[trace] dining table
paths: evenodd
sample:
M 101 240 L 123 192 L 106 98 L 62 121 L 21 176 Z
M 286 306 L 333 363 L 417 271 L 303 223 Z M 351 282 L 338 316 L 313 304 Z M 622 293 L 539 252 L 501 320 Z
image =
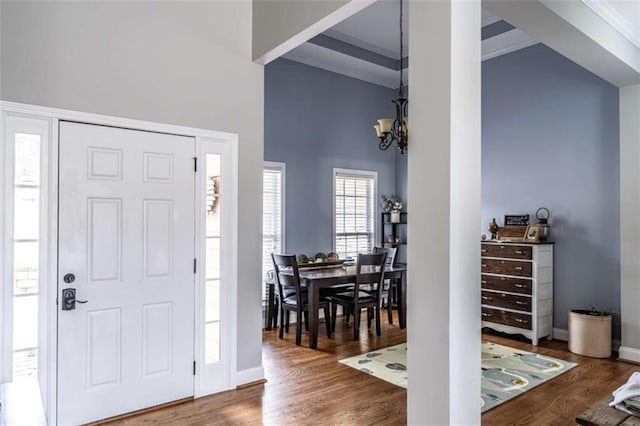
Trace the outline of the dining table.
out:
M 299 274 L 302 287 L 306 287 L 308 292 L 308 301 L 309 307 L 308 312 L 309 346 L 313 349 L 317 348 L 319 322 L 319 309 L 320 289 L 356 282 L 356 265 L 344 266 L 336 267 L 299 268 Z M 407 269 L 406 264 L 397 264 L 393 266 L 385 266 L 384 279 L 398 280 L 397 291 L 397 305 L 399 320 L 399 325 L 401 329 L 406 328 L 406 273 Z M 292 274 L 292 270 L 280 272 Z

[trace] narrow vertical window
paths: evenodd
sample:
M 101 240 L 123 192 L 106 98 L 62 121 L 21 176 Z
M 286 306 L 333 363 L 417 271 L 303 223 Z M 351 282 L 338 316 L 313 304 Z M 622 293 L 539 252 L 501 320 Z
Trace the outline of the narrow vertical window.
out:
M 221 329 L 220 325 L 221 311 L 220 307 L 221 291 L 221 226 L 222 222 L 221 211 L 222 195 L 220 190 L 221 186 L 221 165 L 222 155 L 206 154 L 206 161 L 206 234 L 206 243 L 205 274 L 206 286 L 205 295 L 206 299 L 205 318 L 205 363 L 214 363 L 220 361 L 220 349 Z
M 262 251 L 262 276 L 265 278 L 269 270 L 273 269 L 271 253 L 282 253 L 284 248 L 284 236 L 283 232 L 284 226 L 284 163 L 266 163 L 263 172 L 263 228 Z
M 35 375 L 37 367 L 38 324 L 39 262 L 39 248 L 40 186 L 40 162 L 41 138 L 38 134 L 14 133 L 14 197 L 13 256 L 13 380 Z
M 336 252 L 341 258 L 356 257 L 358 253 L 370 253 L 373 249 L 375 238 L 374 230 L 375 198 L 377 173 L 355 170 L 334 169 L 334 233 L 335 237 L 334 246 Z

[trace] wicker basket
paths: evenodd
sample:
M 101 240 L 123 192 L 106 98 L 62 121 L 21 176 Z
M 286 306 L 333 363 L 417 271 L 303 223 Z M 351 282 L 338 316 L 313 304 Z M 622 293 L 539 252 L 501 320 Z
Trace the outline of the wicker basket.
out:
M 569 350 L 574 353 L 581 355 L 598 358 L 607 358 L 611 356 L 612 338 L 612 316 L 609 314 L 600 314 L 587 310 L 574 309 L 569 312 Z

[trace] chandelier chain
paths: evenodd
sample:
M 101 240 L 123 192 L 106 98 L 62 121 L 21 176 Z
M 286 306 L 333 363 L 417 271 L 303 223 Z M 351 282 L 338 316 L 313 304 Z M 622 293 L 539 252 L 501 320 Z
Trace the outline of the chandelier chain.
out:
M 396 114 L 395 119 L 379 119 L 377 124 L 373 126 L 379 139 L 378 146 L 380 150 L 386 150 L 395 143 L 402 154 L 406 151 L 408 143 L 408 118 L 407 114 L 408 104 L 408 99 L 404 96 L 405 87 L 403 82 L 404 56 L 403 5 L 403 0 L 400 0 L 399 28 L 400 38 L 400 74 L 399 97 L 391 102 L 395 105 Z
M 400 97 L 404 97 L 403 73 L 403 58 L 404 54 L 403 43 L 403 0 L 400 0 L 400 20 L 399 24 L 400 28 L 400 85 L 399 89 Z

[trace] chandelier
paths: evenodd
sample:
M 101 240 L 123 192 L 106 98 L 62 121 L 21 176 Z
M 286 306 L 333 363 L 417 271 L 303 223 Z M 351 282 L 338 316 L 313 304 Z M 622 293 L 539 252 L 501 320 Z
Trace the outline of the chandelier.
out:
M 407 148 L 408 142 L 408 99 L 404 96 L 405 88 L 403 82 L 403 59 L 404 55 L 403 42 L 403 0 L 400 0 L 400 84 L 397 98 L 391 102 L 395 103 L 396 115 L 395 119 L 385 118 L 377 120 L 378 124 L 373 126 L 380 141 L 379 146 L 379 150 L 386 150 L 395 142 L 402 155 Z

